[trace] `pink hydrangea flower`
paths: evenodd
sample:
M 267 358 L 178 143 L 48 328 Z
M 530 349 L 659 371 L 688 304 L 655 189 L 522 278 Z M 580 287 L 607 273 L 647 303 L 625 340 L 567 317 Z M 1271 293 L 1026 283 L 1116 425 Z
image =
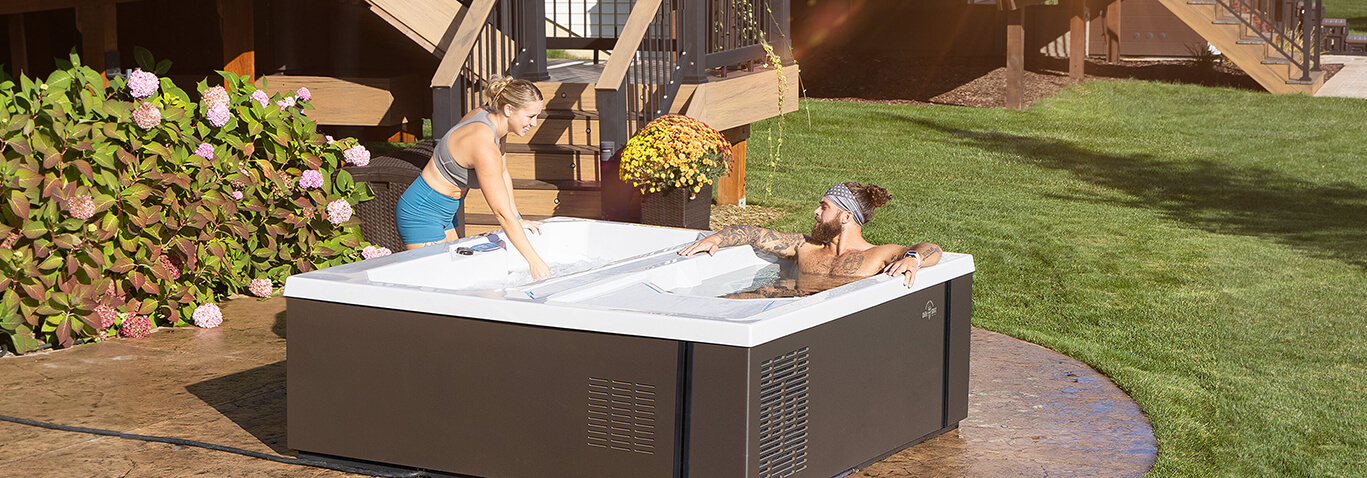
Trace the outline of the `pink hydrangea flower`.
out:
M 88 219 L 94 215 L 96 207 L 91 196 L 87 195 L 77 195 L 68 202 L 68 210 L 72 217 L 83 220 Z
M 238 190 L 234 190 L 229 194 L 236 200 L 242 200 L 244 196 L 243 192 Z
M 338 199 L 331 202 L 327 205 L 328 220 L 335 225 L 343 223 L 347 221 L 351 218 L 353 211 L 351 206 L 345 199 Z
M 283 110 L 295 106 L 296 102 L 295 98 L 291 96 L 292 97 L 286 97 L 280 100 L 275 103 Z
M 343 151 L 346 161 L 362 167 L 367 166 L 371 158 L 370 152 L 363 145 L 358 145 Z
M 151 332 L 152 326 L 150 319 L 145 316 L 138 315 L 130 317 L 123 322 L 120 328 L 119 335 L 126 338 L 141 338 L 149 336 Z
M 214 151 L 215 150 L 213 145 L 206 143 L 201 143 L 198 147 L 194 154 L 198 156 L 202 157 L 206 159 L 213 159 Z
M 263 90 L 257 90 L 252 93 L 251 98 L 259 103 L 263 108 L 269 104 L 269 97 Z
M 258 297 L 267 297 L 271 295 L 273 291 L 273 285 L 271 279 L 255 279 L 250 282 L 249 291 L 254 295 Z
M 363 259 L 370 259 L 390 255 L 392 251 L 384 247 L 378 247 L 371 245 L 364 248 L 362 252 Z
M 325 139 L 327 143 L 327 144 L 331 145 L 335 142 L 334 138 L 330 135 L 325 135 Z
M 143 102 L 138 107 L 132 114 L 135 123 L 141 128 L 145 130 L 149 130 L 159 125 L 162 119 L 162 115 L 159 109 L 154 104 Z
M 298 99 L 302 101 L 311 101 L 311 92 L 305 87 L 300 87 L 296 92 Z
M 1 244 L 0 242 L 0 248 L 8 250 L 12 250 L 14 244 L 21 235 L 17 232 L 11 232 Z
M 146 98 L 156 93 L 159 88 L 159 80 L 155 74 L 146 72 L 138 68 L 129 75 L 127 83 L 131 93 L 134 97 L 139 99 Z
M 112 326 L 118 314 L 114 308 L 104 304 L 99 304 L 94 309 L 94 313 L 100 320 L 99 330 L 103 331 Z
M 205 90 L 202 96 L 204 104 L 211 107 L 217 105 L 222 105 L 226 107 L 230 100 L 229 94 L 223 86 L 215 86 Z
M 309 170 L 303 172 L 298 183 L 301 188 L 318 188 L 323 186 L 324 182 L 321 173 L 317 170 Z
M 231 116 L 226 103 L 225 103 L 211 105 L 207 111 L 206 117 L 211 125 L 215 127 L 222 127 L 228 122 Z
M 199 306 L 192 312 L 192 320 L 195 325 L 202 328 L 213 328 L 219 326 L 223 320 L 223 316 L 219 307 L 213 303 L 208 303 Z
M 168 271 L 170 280 L 176 280 L 180 278 L 182 273 L 179 267 L 176 266 L 171 260 L 169 256 L 161 254 L 158 259 L 162 266 Z

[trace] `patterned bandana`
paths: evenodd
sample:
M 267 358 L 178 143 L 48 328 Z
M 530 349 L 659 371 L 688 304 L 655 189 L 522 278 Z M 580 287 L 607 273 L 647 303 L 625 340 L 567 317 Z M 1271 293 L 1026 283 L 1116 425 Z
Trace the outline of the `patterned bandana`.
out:
M 842 183 L 838 183 L 830 188 L 824 195 L 829 198 L 839 207 L 844 210 L 852 213 L 857 223 L 862 226 L 866 221 L 864 216 L 852 191 Z

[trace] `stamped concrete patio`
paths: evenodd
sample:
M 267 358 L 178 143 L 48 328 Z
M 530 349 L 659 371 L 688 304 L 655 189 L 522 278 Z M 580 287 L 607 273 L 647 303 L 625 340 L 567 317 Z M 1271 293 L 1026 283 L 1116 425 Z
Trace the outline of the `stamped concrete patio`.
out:
M 286 315 L 284 298 L 266 300 L 236 299 L 223 304 L 225 323 L 217 329 L 162 328 L 146 339 L 120 339 L 63 350 L 0 358 L 0 414 L 52 423 L 206 442 L 287 458 L 292 457 L 285 426 L 285 382 Z M 894 455 L 852 475 L 864 477 L 985 476 L 1139 476 L 1153 464 L 1157 446 L 1149 424 L 1135 403 L 1103 376 L 1083 364 L 1055 352 L 996 333 L 974 329 L 972 339 L 969 413 L 960 428 Z M 0 421 L 0 467 L 9 476 L 153 477 L 199 475 L 224 476 L 359 476 L 336 471 L 281 463 L 202 448 L 54 430 Z M 354 343 L 356 354 L 385 354 Z

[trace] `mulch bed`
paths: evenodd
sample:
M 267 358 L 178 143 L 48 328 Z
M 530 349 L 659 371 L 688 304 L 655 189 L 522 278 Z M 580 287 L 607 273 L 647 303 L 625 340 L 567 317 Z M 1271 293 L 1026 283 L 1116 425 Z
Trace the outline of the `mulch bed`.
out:
M 803 91 L 807 98 L 889 104 L 927 104 L 981 107 L 1005 107 L 1005 70 L 1002 59 L 935 59 L 847 55 L 843 56 L 829 55 L 801 60 Z M 1107 62 L 1103 60 L 1088 59 L 1085 80 L 1108 80 L 1133 79 L 1240 88 L 1258 91 L 1265 91 L 1258 83 L 1232 63 L 1201 63 L 1186 59 Z M 1068 59 L 1032 58 L 1027 61 L 1023 97 L 1027 105 L 1052 96 L 1060 90 L 1078 82 L 1068 77 Z M 1326 81 L 1342 68 L 1342 64 L 1325 64 Z

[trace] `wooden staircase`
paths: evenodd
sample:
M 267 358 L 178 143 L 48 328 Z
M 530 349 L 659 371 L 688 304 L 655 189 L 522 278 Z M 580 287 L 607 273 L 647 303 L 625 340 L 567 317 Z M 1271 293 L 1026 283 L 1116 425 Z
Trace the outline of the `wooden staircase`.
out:
M 536 127 L 526 138 L 508 134 L 505 146 L 506 158 L 514 189 L 514 202 L 525 219 L 539 220 L 554 216 L 597 218 L 601 217 L 601 184 L 598 149 L 598 115 L 594 105 L 595 92 L 592 84 L 538 82 L 546 105 Z M 465 217 L 465 235 L 471 235 L 501 228 L 481 193 L 473 189 L 467 197 Z
M 1257 35 L 1245 34 L 1250 31 L 1247 22 L 1257 25 L 1261 23 L 1249 13 L 1240 14 L 1243 18 L 1237 17 L 1215 0 L 1159 0 L 1163 5 L 1269 91 L 1275 94 L 1295 93 L 1314 94 L 1324 83 L 1324 71 L 1311 71 L 1308 79 L 1302 78 L 1301 69 L 1292 64 L 1301 60 L 1297 54 L 1290 57 L 1283 55 Z

